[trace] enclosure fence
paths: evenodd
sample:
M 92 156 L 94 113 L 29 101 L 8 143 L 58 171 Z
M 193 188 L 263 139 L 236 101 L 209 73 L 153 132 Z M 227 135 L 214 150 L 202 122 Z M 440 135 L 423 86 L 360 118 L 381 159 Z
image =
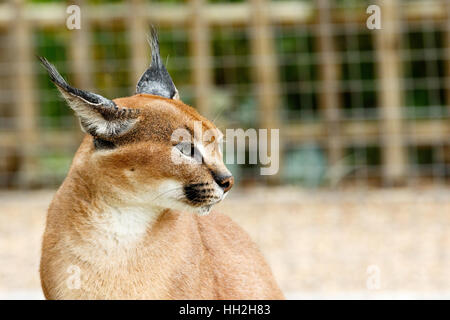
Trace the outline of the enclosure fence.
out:
M 409 184 L 424 178 L 435 184 L 449 183 L 450 170 L 450 0 L 401 1 L 341 1 L 280 1 L 252 0 L 244 2 L 211 2 L 200 0 L 173 2 L 134 0 L 106 4 L 83 1 L 37 3 L 20 0 L 11 0 L 0 4 L 0 186 L 26 187 L 36 185 L 52 185 L 60 181 L 81 136 L 69 111 L 55 111 L 54 105 L 66 110 L 36 62 L 35 54 L 48 55 L 75 87 L 99 91 L 109 98 L 132 94 L 134 84 L 148 65 L 149 49 L 145 39 L 151 23 L 160 29 L 163 55 L 169 53 L 168 67 L 183 97 L 202 113 L 212 118 L 222 112 L 221 123 L 228 127 L 280 128 L 280 173 L 266 179 L 274 183 L 291 182 L 293 177 L 309 185 L 337 185 L 351 180 L 366 185 L 374 181 L 387 185 Z M 81 7 L 81 30 L 66 30 L 67 8 L 71 3 Z M 371 3 L 381 7 L 381 29 L 369 30 L 365 24 L 369 15 L 365 10 Z M 241 172 L 244 179 L 253 180 L 254 170 L 250 167 Z M 70 155 L 59 157 L 58 152 Z

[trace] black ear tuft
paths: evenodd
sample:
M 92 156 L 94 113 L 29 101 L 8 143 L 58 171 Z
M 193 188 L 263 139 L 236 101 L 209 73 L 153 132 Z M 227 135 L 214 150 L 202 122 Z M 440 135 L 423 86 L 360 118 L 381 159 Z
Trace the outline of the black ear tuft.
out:
M 156 95 L 172 99 L 178 99 L 178 92 L 169 74 L 160 57 L 159 42 L 156 29 L 152 26 L 149 42 L 151 47 L 152 57 L 150 66 L 141 77 L 136 88 L 136 93 L 144 93 Z
M 75 88 L 69 85 L 59 73 L 56 68 L 43 57 L 38 57 L 42 64 L 46 69 L 51 79 L 68 103 L 78 116 L 83 130 L 95 137 L 100 137 L 105 139 L 109 139 L 123 134 L 132 128 L 136 122 L 140 111 L 139 109 L 126 108 L 118 106 L 112 101 L 97 94 Z
M 71 86 L 66 82 L 64 78 L 60 75 L 55 66 L 50 63 L 46 58 L 38 56 L 38 58 L 47 71 L 51 80 L 59 89 L 68 94 L 75 96 L 84 100 L 89 104 L 114 108 L 116 104 L 112 101 L 101 96 L 97 94 L 78 89 Z

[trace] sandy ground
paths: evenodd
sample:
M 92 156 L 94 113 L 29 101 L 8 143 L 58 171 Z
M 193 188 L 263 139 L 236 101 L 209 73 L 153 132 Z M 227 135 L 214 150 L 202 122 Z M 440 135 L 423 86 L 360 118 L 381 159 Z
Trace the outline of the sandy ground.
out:
M 337 191 L 303 190 L 294 188 L 256 189 L 237 189 L 216 209 L 228 214 L 251 234 L 268 260 L 282 289 L 289 298 L 382 298 L 450 298 L 450 187 L 426 189 L 356 190 Z M 22 298 L 38 299 L 43 297 L 40 291 L 38 272 L 40 242 L 45 222 L 45 213 L 54 191 L 35 191 L 31 192 L 0 192 L 0 297 L 9 299 Z

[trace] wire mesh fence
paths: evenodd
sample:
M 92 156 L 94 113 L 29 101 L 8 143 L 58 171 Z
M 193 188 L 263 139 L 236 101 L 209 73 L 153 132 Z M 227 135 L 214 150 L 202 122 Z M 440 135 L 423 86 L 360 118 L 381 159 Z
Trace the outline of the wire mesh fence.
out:
M 0 5 L 0 187 L 54 186 L 60 183 L 67 171 L 72 157 L 82 137 L 77 121 L 60 97 L 33 55 L 46 56 L 73 85 L 113 98 L 132 95 L 136 81 L 147 65 L 150 55 L 145 41 L 151 23 L 159 27 L 162 54 L 183 101 L 194 106 L 217 123 L 220 128 L 280 128 L 280 169 L 278 175 L 268 178 L 257 174 L 258 165 L 230 165 L 231 169 L 241 183 L 274 181 L 278 183 L 295 183 L 311 187 L 355 184 L 359 186 L 431 183 L 436 186 L 450 182 L 450 3 L 444 0 L 402 1 L 268 1 L 264 0 L 240 1 L 76 1 L 70 2 L 13 0 Z M 66 26 L 67 6 L 74 3 L 81 7 L 81 30 L 69 30 Z M 381 13 L 381 29 L 369 30 L 366 23 L 371 14 L 365 10 L 372 4 L 378 5 Z

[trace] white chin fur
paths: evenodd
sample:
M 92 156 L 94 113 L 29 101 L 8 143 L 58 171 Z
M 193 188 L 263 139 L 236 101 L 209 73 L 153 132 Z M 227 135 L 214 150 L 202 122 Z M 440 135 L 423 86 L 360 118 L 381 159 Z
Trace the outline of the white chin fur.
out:
M 209 215 L 209 214 L 211 211 L 211 209 L 213 205 L 209 205 L 201 207 L 200 207 L 196 213 L 200 216 L 205 216 Z
M 181 202 L 176 201 L 178 202 L 174 203 L 172 203 L 172 205 L 167 208 L 171 209 L 188 213 L 200 215 L 198 216 L 205 216 L 209 214 L 213 205 L 208 205 L 200 207 L 191 206 L 191 205 Z

